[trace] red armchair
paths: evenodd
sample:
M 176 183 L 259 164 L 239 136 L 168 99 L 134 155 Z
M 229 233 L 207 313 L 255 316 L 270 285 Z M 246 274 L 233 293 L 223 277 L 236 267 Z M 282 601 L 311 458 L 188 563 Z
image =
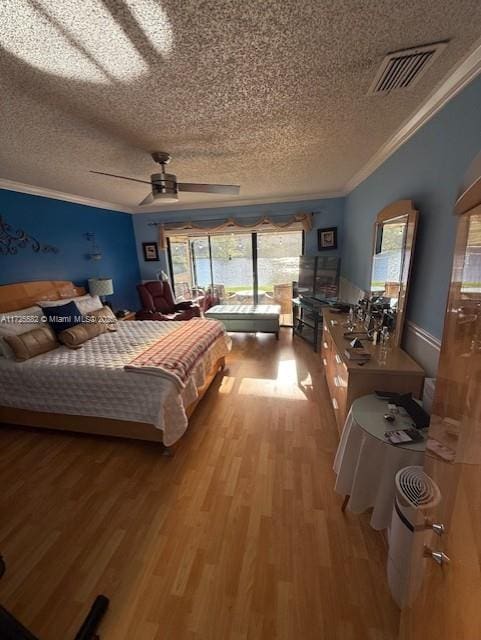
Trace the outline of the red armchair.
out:
M 166 281 L 161 281 L 157 280 L 137 285 L 138 290 L 142 306 L 142 310 L 136 313 L 137 320 L 172 320 L 176 321 L 189 320 L 194 317 L 200 317 L 201 314 L 199 306 L 190 301 L 178 303 L 175 302 L 170 284 Z

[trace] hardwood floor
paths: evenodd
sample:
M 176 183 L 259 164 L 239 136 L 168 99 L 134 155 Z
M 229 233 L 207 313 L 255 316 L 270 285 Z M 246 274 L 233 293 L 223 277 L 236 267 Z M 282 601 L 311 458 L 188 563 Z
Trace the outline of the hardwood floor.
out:
M 381 536 L 368 526 L 368 517 L 341 512 L 342 498 L 334 494 L 332 462 L 338 439 L 319 356 L 300 340 L 291 343 L 290 331 L 283 329 L 278 343 L 273 336 L 233 335 L 234 345 L 224 377 L 215 382 L 194 415 L 188 434 L 177 445 L 174 458 L 161 457 L 155 444 L 1 427 L 0 432 L 0 550 L 7 563 L 7 572 L 0 582 L 0 601 L 43 640 L 67 640 L 73 636 L 96 593 L 106 593 L 112 603 L 100 630 L 104 640 L 388 640 L 397 637 L 398 613 L 388 593 L 385 575 L 385 551 Z

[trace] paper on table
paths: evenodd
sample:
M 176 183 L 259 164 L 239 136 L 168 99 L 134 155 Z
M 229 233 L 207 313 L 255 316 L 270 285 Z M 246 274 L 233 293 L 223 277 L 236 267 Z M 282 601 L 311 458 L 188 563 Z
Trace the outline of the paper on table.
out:
M 386 440 L 392 444 L 399 444 L 413 442 L 413 439 L 403 430 L 397 430 L 395 431 L 391 431 L 386 434 Z

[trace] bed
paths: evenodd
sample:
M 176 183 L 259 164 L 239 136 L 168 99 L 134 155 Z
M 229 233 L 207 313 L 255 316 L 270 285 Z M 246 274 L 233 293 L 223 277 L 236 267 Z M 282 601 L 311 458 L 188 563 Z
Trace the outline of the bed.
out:
M 0 357 L 0 422 L 5 423 L 155 441 L 169 447 L 180 438 L 187 428 L 189 418 L 219 371 L 223 369 L 230 341 L 227 335 L 213 343 L 191 371 L 182 390 L 169 380 L 152 375 L 139 375 L 123 368 L 140 354 L 186 324 L 178 322 L 129 321 L 119 322 L 115 333 L 108 332 L 90 340 L 77 351 L 63 346 L 20 363 L 5 357 Z M 40 300 L 68 299 L 86 293 L 68 281 L 43 281 L 0 286 L 0 313 L 28 307 Z

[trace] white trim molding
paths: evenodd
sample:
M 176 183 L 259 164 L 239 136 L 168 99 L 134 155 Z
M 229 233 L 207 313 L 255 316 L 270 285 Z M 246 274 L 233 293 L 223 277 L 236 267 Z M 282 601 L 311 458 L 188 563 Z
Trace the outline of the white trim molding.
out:
M 343 191 L 283 196 L 273 196 L 262 198 L 239 199 L 200 203 L 184 203 L 170 204 L 162 206 L 157 205 L 128 207 L 130 206 L 102 201 L 91 198 L 27 184 L 0 178 L 0 189 L 2 189 L 70 202 L 82 205 L 133 214 L 138 213 L 160 213 L 183 210 L 212 209 L 223 207 L 238 207 L 262 204 L 277 204 L 286 202 L 299 202 L 343 197 L 347 194 Z
M 407 320 L 404 333 L 403 348 L 424 368 L 427 377 L 436 378 L 441 346 L 441 341 L 424 329 L 412 321 Z
M 132 209 L 126 206 L 115 203 L 106 202 L 87 197 L 67 193 L 55 190 L 0 178 L 0 189 L 2 189 L 44 197 L 73 203 L 88 206 L 127 213 L 133 213 Z
M 481 41 L 478 41 L 475 47 L 451 72 L 444 80 L 430 95 L 421 107 L 409 118 L 403 123 L 399 129 L 370 159 L 361 170 L 354 175 L 348 182 L 345 187 L 346 192 L 349 193 L 377 169 L 398 149 L 410 138 L 429 120 L 445 106 L 448 102 L 465 88 L 475 77 L 481 73 Z
M 415 334 L 417 338 L 424 341 L 430 348 L 440 351 L 441 345 L 441 341 L 430 333 L 412 321 L 407 319 L 407 326 L 408 330 Z

